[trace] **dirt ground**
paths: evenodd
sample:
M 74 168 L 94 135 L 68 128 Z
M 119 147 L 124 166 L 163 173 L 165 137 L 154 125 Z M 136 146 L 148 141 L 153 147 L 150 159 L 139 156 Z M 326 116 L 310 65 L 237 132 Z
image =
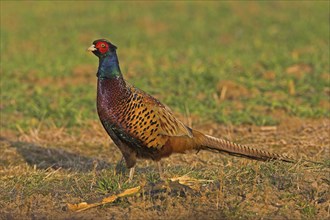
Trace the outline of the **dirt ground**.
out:
M 300 161 L 294 164 L 288 164 L 280 162 L 261 162 L 209 152 L 203 152 L 172 156 L 162 161 L 166 178 L 185 175 L 212 180 L 212 182 L 199 184 L 190 188 L 175 189 L 165 183 L 166 187 L 159 190 L 154 190 L 155 182 L 151 177 L 157 174 L 157 168 L 152 161 L 138 161 L 133 187 L 144 184 L 144 188 L 140 193 L 109 204 L 77 213 L 67 210 L 67 203 L 77 203 L 85 201 L 97 200 L 115 192 L 100 190 L 99 183 L 114 172 L 114 168 L 121 156 L 116 148 L 110 141 L 98 122 L 93 122 L 77 135 L 73 135 L 62 128 L 32 130 L 27 133 L 14 133 L 6 131 L 1 131 L 0 180 L 0 219 L 238 219 L 330 219 L 330 194 L 329 189 L 330 181 L 329 166 L 330 126 L 329 119 L 308 120 L 288 118 L 279 125 L 267 127 L 245 126 L 230 127 L 211 123 L 193 126 L 208 134 L 278 153 L 286 153 L 297 158 L 307 158 L 314 161 L 320 161 L 327 164 L 306 166 L 305 162 Z M 123 191 L 124 185 L 113 190 L 117 192 Z M 124 184 L 124 180 L 117 181 Z

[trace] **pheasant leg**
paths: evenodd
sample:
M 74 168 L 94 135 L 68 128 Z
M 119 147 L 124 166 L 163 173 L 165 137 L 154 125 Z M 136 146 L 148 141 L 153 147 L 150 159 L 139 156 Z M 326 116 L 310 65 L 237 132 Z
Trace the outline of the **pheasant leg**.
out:
M 135 170 L 135 167 L 131 167 L 133 168 L 130 168 L 130 170 L 128 182 L 131 182 L 133 179 L 134 174 Z
M 162 166 L 160 161 L 157 162 L 157 163 L 159 174 L 161 180 L 164 180 L 164 178 Z

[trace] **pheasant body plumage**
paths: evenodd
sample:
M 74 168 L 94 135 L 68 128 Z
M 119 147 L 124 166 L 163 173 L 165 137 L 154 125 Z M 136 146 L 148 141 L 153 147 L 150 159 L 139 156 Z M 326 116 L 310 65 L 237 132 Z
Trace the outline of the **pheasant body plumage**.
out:
M 168 140 L 170 135 L 182 136 L 185 135 L 192 137 L 192 130 L 184 125 L 174 117 L 174 115 L 166 107 L 153 97 L 125 82 L 125 90 L 120 94 L 113 92 L 113 95 L 117 97 L 112 99 L 111 103 L 107 97 L 108 93 L 102 93 L 103 89 L 99 88 L 110 88 L 114 89 L 116 87 L 112 87 L 113 80 L 99 79 L 98 86 L 98 91 L 97 106 L 100 119 L 107 132 L 110 128 L 116 136 L 125 144 L 134 149 L 137 158 L 145 158 L 158 161 L 163 157 L 169 156 L 172 152 L 174 150 L 168 147 L 164 147 Z
M 134 87 L 125 81 L 121 73 L 115 46 L 105 39 L 93 41 L 93 45 L 89 48 L 99 59 L 97 95 L 97 106 L 98 114 L 102 124 L 109 135 L 120 150 L 126 162 L 127 167 L 131 168 L 135 166 L 137 158 L 151 159 L 157 161 L 164 157 L 168 157 L 173 153 L 184 153 L 190 150 L 214 150 L 239 156 L 243 156 L 259 160 L 278 159 L 291 162 L 291 159 L 282 155 L 268 152 L 233 143 L 226 140 L 213 137 L 192 129 L 185 125 L 174 116 L 170 109 L 148 94 Z

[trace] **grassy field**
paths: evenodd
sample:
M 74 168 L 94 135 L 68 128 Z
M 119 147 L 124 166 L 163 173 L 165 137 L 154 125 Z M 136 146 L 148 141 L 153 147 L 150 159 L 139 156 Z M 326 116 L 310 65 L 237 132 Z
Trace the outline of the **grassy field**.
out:
M 238 219 L 330 219 L 330 139 L 329 135 L 330 127 L 329 1 L 307 2 L 142 2 L 19 2 L 1 1 L 1 64 L 0 211 L 0 219 L 142 219 Z M 117 174 L 115 168 L 121 156 L 100 125 L 95 107 L 97 58 L 84 50 L 97 38 L 109 38 L 117 46 L 121 68 L 125 78 L 134 85 L 150 93 L 169 106 L 181 120 L 197 129 L 216 136 L 275 152 L 284 152 L 299 158 L 309 158 L 325 164 L 307 166 L 301 161 L 295 164 L 275 162 L 264 163 L 205 152 L 197 154 L 175 155 L 162 161 L 167 178 L 187 175 L 193 178 L 212 180 L 185 190 L 168 187 L 161 190 L 153 190 L 152 186 L 159 183 L 157 168 L 152 161 L 138 161 L 135 179 L 128 185 L 126 170 Z M 112 204 L 77 213 L 66 210 L 66 204 L 94 200 L 139 185 L 145 185 L 144 191 L 137 195 L 122 199 Z

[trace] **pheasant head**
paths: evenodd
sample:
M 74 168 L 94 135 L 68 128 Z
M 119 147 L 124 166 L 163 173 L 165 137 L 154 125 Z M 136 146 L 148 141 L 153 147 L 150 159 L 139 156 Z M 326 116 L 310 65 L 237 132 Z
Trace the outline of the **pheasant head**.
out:
M 115 52 L 117 48 L 117 47 L 107 40 L 105 39 L 98 39 L 93 42 L 92 46 L 91 46 L 86 50 L 93 52 L 96 56 L 100 58 L 111 55 L 111 53 Z
M 97 77 L 102 78 L 115 78 L 122 77 L 121 72 L 119 66 L 118 58 L 116 52 L 117 47 L 107 40 L 103 39 L 98 39 L 93 42 L 92 46 L 91 46 L 86 50 L 92 52 L 99 58 L 99 66 L 97 74 Z

